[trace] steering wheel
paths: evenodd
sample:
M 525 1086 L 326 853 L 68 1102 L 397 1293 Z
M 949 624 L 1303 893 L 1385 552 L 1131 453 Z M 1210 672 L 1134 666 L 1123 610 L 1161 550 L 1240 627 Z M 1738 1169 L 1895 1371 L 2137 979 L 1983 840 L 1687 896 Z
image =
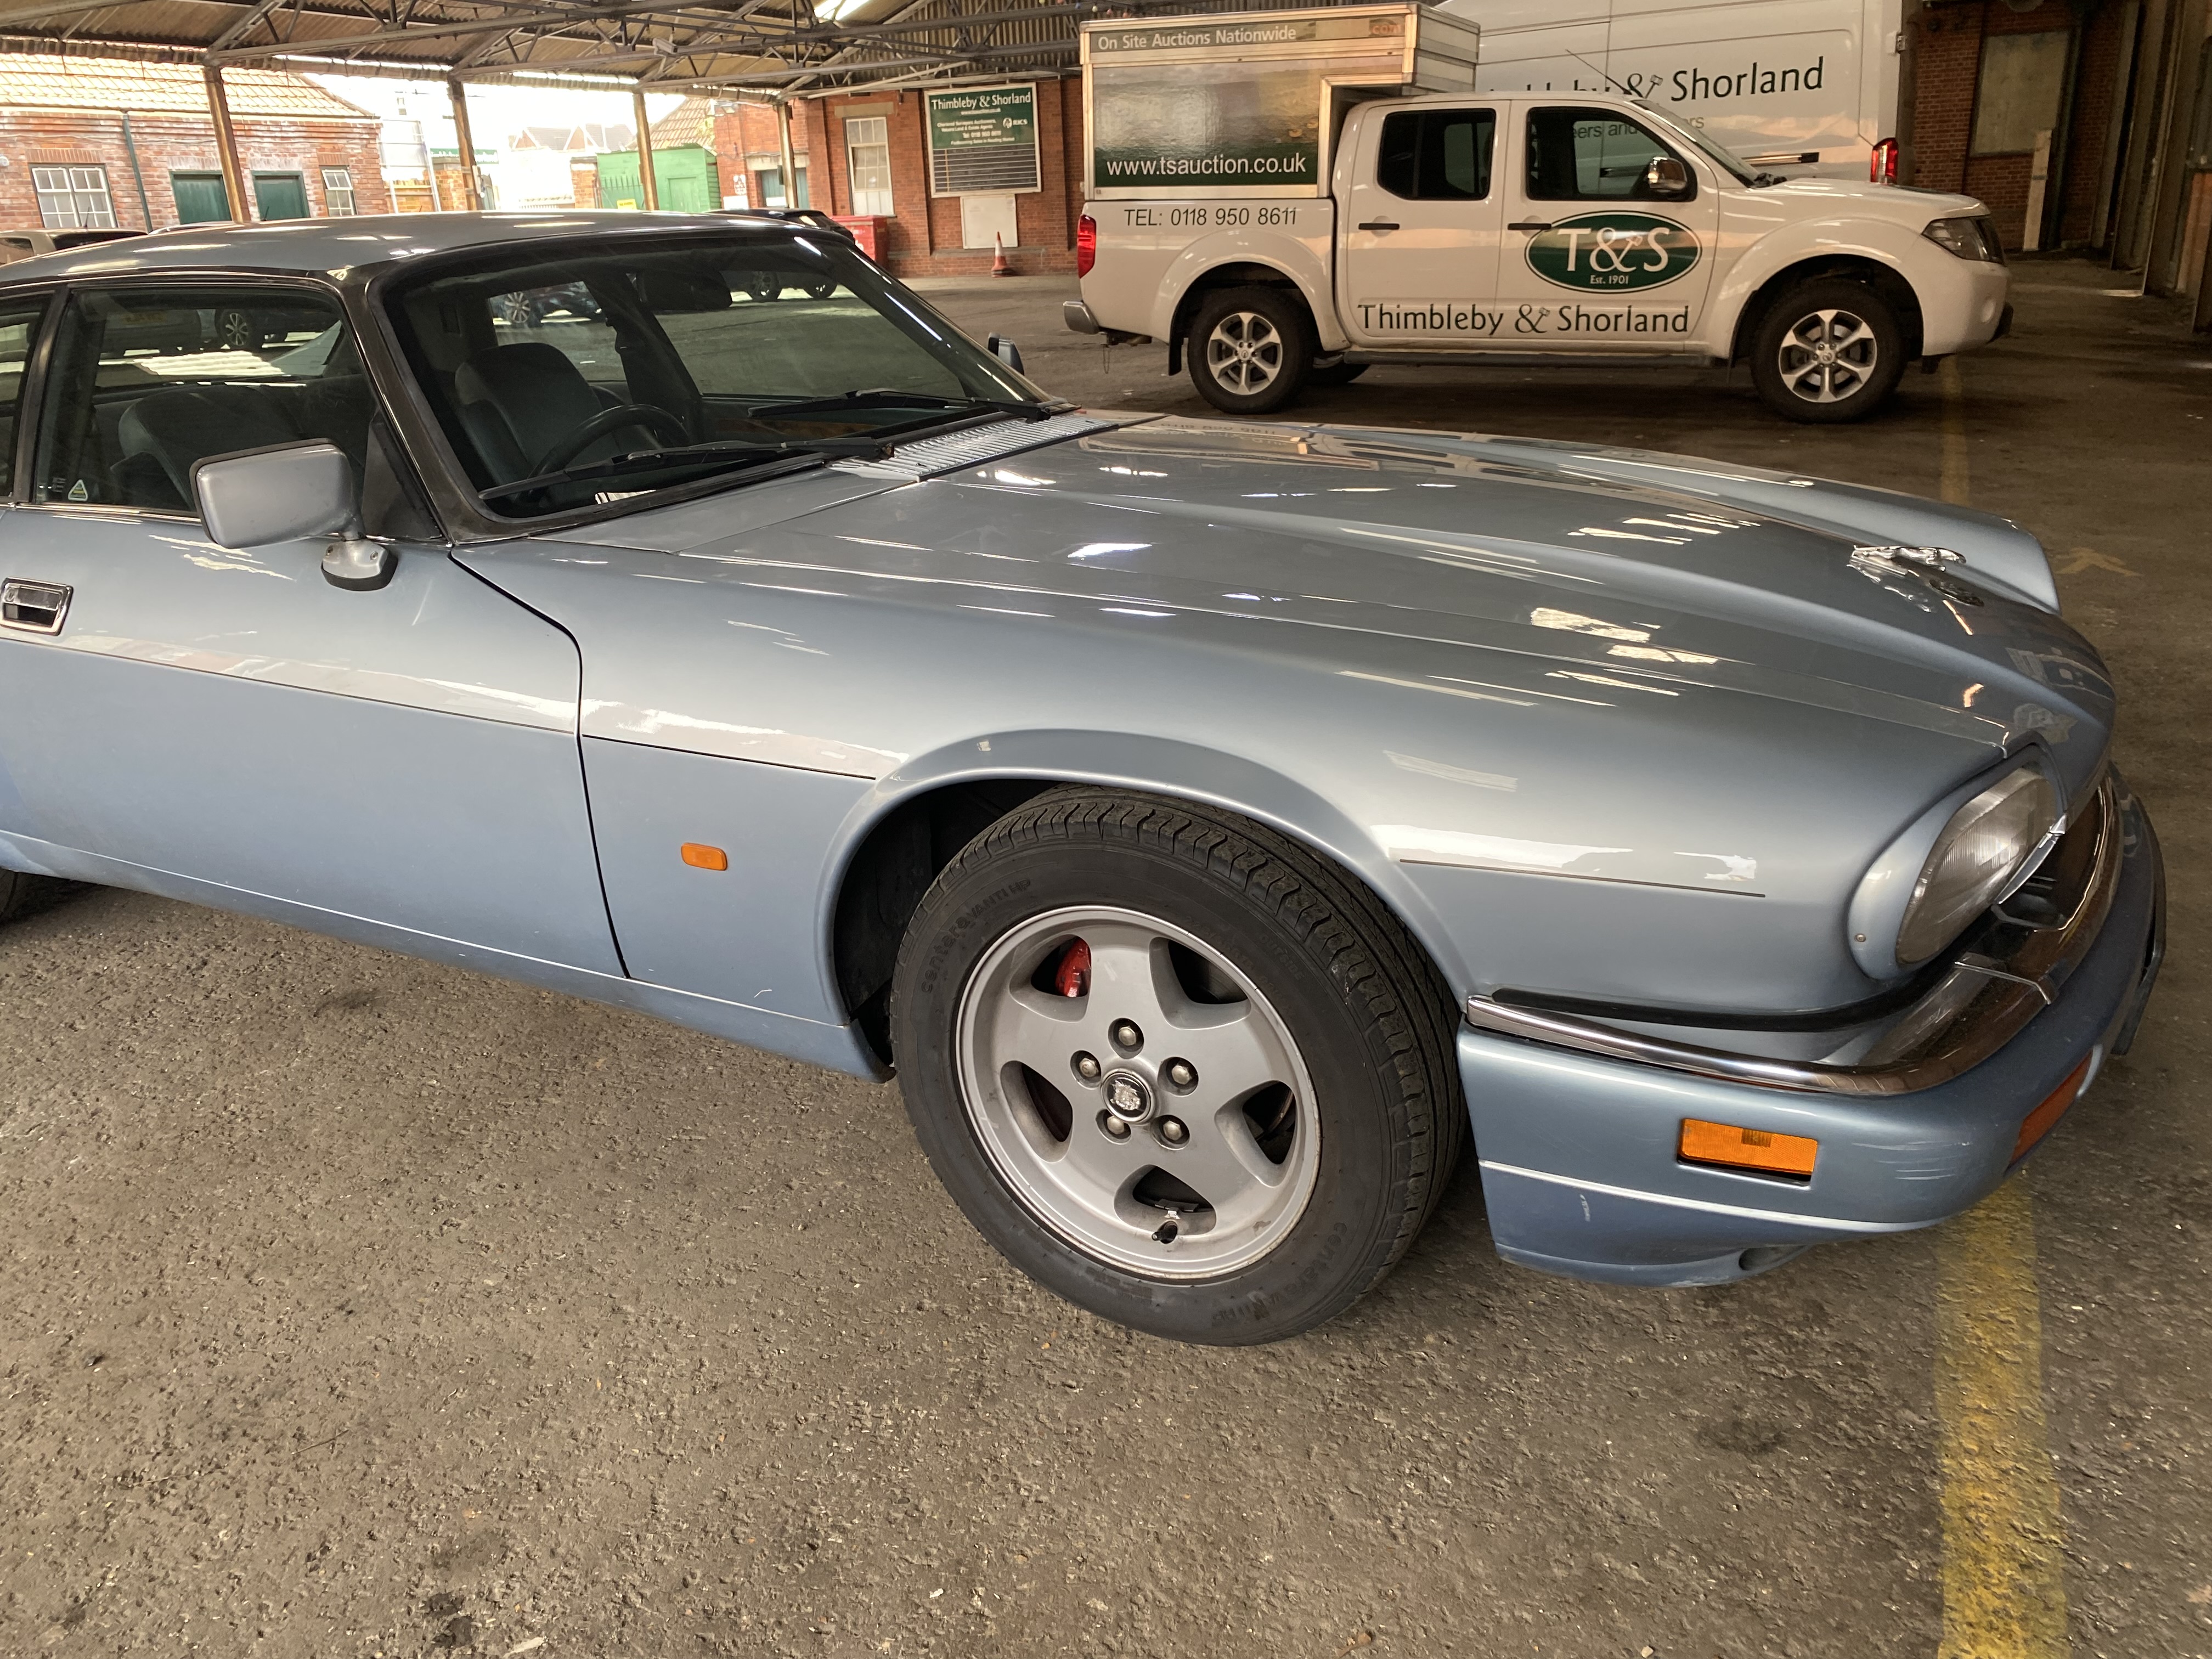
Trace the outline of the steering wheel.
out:
M 691 442 L 691 434 L 680 419 L 665 409 L 645 404 L 628 403 L 600 411 L 556 441 L 538 459 L 528 475 L 532 477 L 562 469 L 594 441 L 626 425 L 644 426 L 682 446 Z

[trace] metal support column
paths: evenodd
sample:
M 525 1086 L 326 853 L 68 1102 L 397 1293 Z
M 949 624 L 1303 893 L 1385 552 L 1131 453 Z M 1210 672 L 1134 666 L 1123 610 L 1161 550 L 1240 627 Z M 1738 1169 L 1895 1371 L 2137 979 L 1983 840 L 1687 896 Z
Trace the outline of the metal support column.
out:
M 204 76 L 213 122 L 230 219 L 241 224 L 252 222 L 242 167 L 238 151 L 235 131 L 219 64 L 204 64 Z
M 465 207 L 471 211 L 481 211 L 483 206 L 466 100 L 465 84 L 457 77 L 448 80 L 450 100 L 456 131 L 458 151 L 463 185 Z M 436 201 L 434 161 L 432 164 L 433 199 Z
M 775 104 L 778 118 L 782 179 L 787 210 L 800 206 L 798 198 L 795 154 L 791 129 L 791 109 L 788 100 L 779 98 Z
M 640 174 L 640 201 L 643 210 L 654 211 L 659 208 L 657 185 L 653 165 L 646 94 L 641 85 L 633 88 L 637 153 Z

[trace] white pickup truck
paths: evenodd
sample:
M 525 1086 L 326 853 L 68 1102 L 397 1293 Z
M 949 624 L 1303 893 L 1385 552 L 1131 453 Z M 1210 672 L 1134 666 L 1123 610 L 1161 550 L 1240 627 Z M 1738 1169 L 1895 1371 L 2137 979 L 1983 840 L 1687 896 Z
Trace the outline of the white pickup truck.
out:
M 1117 340 L 1161 340 L 1214 406 L 1243 415 L 1279 409 L 1308 384 L 1342 385 L 1375 364 L 1668 361 L 1715 366 L 1746 362 L 1767 405 L 1796 421 L 1835 422 L 1863 418 L 1889 396 L 1905 367 L 1989 343 L 2008 327 L 2008 271 L 1986 210 L 1972 198 L 1830 178 L 1782 179 L 1758 172 L 1691 129 L 1625 95 L 1583 92 L 1383 96 L 1351 102 L 1327 146 L 1327 189 L 1132 192 L 1127 162 L 1113 162 L 1118 183 L 1091 191 L 1077 240 L 1082 299 L 1067 305 L 1068 326 Z

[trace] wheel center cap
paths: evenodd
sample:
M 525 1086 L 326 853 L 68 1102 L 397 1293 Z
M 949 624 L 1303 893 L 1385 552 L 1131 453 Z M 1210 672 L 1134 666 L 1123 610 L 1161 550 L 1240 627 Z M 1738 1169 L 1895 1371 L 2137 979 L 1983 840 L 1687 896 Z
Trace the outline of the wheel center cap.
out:
M 1108 1073 L 1103 1081 L 1104 1100 L 1108 1109 L 1117 1117 L 1132 1124 L 1141 1122 L 1150 1116 L 1154 1104 L 1151 1086 L 1133 1072 L 1118 1069 Z
M 1815 355 L 1817 362 L 1825 366 L 1832 364 L 1835 362 L 1837 354 L 1832 347 L 1823 345 L 1817 349 Z

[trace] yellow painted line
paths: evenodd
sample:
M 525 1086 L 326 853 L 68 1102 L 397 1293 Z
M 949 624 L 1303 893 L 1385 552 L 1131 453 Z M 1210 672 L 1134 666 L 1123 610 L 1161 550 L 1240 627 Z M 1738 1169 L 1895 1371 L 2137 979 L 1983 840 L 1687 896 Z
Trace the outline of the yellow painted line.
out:
M 2040 1316 L 2031 1207 L 2025 1183 L 2014 1178 L 1938 1231 L 1937 1339 L 1935 1389 L 1941 1439 L 1943 1622 L 1939 1659 L 2069 1659 L 2063 1513 L 2043 1405 Z M 1942 495 L 1960 506 L 1969 501 L 1965 392 L 1956 358 L 1946 358 L 1938 369 L 1942 396 Z
M 1943 1622 L 1939 1659 L 2063 1659 L 2069 1655 L 2061 1498 L 2048 1442 L 2042 1395 L 2040 1323 L 2031 1211 L 2026 1187 L 2009 1180 L 1972 1210 L 1945 1224 L 1938 1234 L 1936 1401 L 1941 1426 Z
M 1946 356 L 1939 365 L 1938 376 L 1942 398 L 1941 497 L 1946 502 L 1960 505 L 1969 504 L 1968 470 L 1963 380 L 1956 356 Z

